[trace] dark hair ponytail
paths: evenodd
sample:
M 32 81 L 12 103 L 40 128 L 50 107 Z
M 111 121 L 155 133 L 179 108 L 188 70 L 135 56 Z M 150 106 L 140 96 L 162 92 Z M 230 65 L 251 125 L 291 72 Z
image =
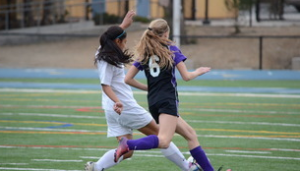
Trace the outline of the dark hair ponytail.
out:
M 99 41 L 100 41 L 101 48 L 97 51 L 99 52 L 95 59 L 95 63 L 99 60 L 103 60 L 110 64 L 120 68 L 122 64 L 127 64 L 133 61 L 133 55 L 129 53 L 127 49 L 123 52 L 119 47 L 114 41 L 115 39 L 119 39 L 121 40 L 125 39 L 127 35 L 126 33 L 121 27 L 117 26 L 110 26 L 106 32 L 102 34 Z

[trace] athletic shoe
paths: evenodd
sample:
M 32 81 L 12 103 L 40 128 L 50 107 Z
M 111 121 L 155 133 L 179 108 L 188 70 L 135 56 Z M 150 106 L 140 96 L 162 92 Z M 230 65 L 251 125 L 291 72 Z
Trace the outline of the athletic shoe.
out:
M 96 171 L 94 168 L 95 163 L 90 161 L 86 163 L 85 166 L 85 171 Z
M 114 156 L 114 162 L 117 163 L 120 157 L 126 153 L 129 152 L 129 148 L 127 144 L 127 140 L 129 140 L 125 137 L 122 137 L 119 143 L 119 145 L 116 150 Z
M 203 171 L 199 164 L 195 162 L 189 162 L 189 170 L 187 171 Z

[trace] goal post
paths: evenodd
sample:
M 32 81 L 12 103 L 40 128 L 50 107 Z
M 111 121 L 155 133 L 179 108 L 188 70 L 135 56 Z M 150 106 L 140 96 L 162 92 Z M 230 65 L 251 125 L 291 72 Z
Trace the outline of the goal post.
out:
M 176 46 L 180 47 L 180 25 L 181 9 L 181 0 L 174 0 L 173 3 L 173 41 L 175 42 Z

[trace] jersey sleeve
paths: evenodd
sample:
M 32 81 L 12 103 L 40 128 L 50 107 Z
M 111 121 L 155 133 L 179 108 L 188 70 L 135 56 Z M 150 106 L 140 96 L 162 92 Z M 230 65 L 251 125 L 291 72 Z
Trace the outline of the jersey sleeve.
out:
M 174 58 L 175 66 L 182 61 L 183 63 L 187 58 L 186 56 L 182 54 L 181 50 L 176 46 L 170 46 L 170 50 L 174 53 Z
M 97 64 L 98 68 L 100 81 L 101 84 L 108 85 L 110 86 L 111 84 L 114 70 L 113 66 L 109 64 L 106 62 L 101 61 L 100 63 L 99 60 Z
M 132 64 L 137 68 L 137 69 L 143 71 L 141 70 L 145 70 L 144 69 L 140 62 L 136 61 Z

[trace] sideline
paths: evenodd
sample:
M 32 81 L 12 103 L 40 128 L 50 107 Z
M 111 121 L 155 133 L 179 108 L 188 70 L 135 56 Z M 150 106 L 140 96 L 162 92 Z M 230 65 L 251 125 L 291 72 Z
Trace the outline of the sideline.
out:
M 213 70 L 201 76 L 195 79 L 208 80 L 300 80 L 300 71 L 290 70 Z M 99 79 L 97 69 L 59 69 L 49 68 L 43 69 L 41 68 L 31 69 L 9 68 L 0 68 L 0 78 L 85 78 Z M 137 78 L 140 79 L 145 78 L 144 73 L 140 72 L 137 74 Z M 178 79 L 182 79 L 177 70 L 176 75 Z
M 25 79 L 32 78 L 55 79 L 93 79 L 98 80 L 98 73 L 97 69 L 47 69 L 43 69 L 9 68 L 0 68 L 0 78 L 8 79 L 21 78 Z M 200 77 L 195 78 L 198 80 L 284 80 L 300 80 L 300 71 L 288 70 L 213 70 Z M 214 87 L 192 86 L 182 86 L 178 85 L 178 91 L 183 92 L 221 93 L 259 93 L 282 94 L 300 94 L 300 87 L 295 89 L 293 88 L 274 88 L 252 87 Z M 63 89 L 86 90 L 98 90 L 100 93 L 101 87 L 99 84 L 82 84 L 60 83 L 48 83 L 18 82 L 0 81 L 0 89 L 16 89 L 20 88 L 24 89 Z M 145 78 L 144 73 L 139 72 L 136 78 L 141 79 Z M 179 81 L 181 78 L 178 71 L 175 73 Z M 133 88 L 134 91 L 138 89 Z
M 178 85 L 177 90 L 181 92 L 201 92 L 208 93 L 206 92 L 217 93 L 264 93 L 285 94 L 300 94 L 300 87 L 299 89 L 285 88 L 271 88 L 249 87 L 215 87 L 193 86 L 179 86 Z M 13 89 L 21 88 L 30 89 L 64 89 L 71 90 L 69 89 L 78 90 L 97 90 L 101 91 L 101 86 L 97 84 L 81 84 L 59 83 L 36 83 L 16 82 L 0 82 L 0 88 Z M 132 87 L 132 90 L 136 91 L 140 91 L 137 89 Z

